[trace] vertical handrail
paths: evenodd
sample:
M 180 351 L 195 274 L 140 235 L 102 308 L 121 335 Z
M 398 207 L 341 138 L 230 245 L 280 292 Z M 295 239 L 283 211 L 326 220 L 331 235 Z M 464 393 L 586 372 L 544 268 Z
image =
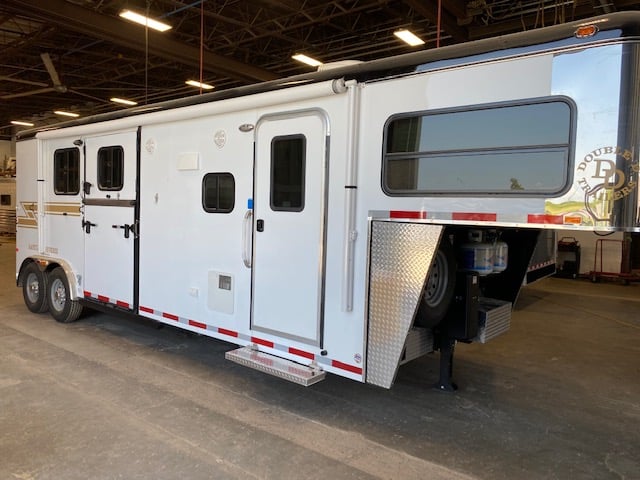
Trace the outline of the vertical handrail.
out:
M 252 264 L 251 259 L 252 234 L 253 220 L 253 210 L 249 209 L 245 214 L 243 219 L 242 240 L 242 259 L 244 264 L 247 268 L 251 268 Z

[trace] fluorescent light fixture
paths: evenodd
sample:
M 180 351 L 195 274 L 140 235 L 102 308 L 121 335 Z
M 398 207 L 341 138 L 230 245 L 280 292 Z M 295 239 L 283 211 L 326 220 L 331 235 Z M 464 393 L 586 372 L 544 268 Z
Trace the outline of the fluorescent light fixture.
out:
M 132 106 L 137 105 L 137 102 L 129 100 L 116 97 L 112 97 L 111 99 L 110 97 L 110 101 L 117 103 L 124 104 L 122 105 Z
M 313 67 L 317 67 L 323 64 L 323 63 L 306 55 L 302 54 L 296 54 L 292 56 L 293 59 L 311 66 Z
M 214 86 L 209 84 L 203 83 L 193 80 L 187 80 L 185 83 L 188 85 L 206 90 L 209 90 L 214 88 Z
M 150 18 L 138 13 L 134 12 L 130 10 L 124 10 L 120 12 L 119 16 L 128 20 L 148 27 L 158 31 L 163 32 L 173 28 L 169 25 L 164 23 Z
M 33 123 L 22 121 L 11 121 L 10 123 L 14 125 L 23 126 L 33 127 L 34 125 Z
M 55 112 L 54 110 L 54 114 L 62 116 L 72 117 L 75 118 L 79 117 L 79 114 L 71 112 L 64 111 L 60 110 L 56 110 Z
M 394 35 L 402 40 L 411 46 L 423 45 L 425 42 L 410 31 L 405 29 L 394 31 Z

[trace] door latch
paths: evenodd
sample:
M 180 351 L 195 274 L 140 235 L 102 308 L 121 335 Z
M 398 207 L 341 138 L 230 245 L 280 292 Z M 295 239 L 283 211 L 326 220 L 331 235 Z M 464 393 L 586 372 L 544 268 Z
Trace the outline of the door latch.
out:
M 256 222 L 256 230 L 259 232 L 263 232 L 264 230 L 264 220 L 262 219 L 258 219 Z
M 127 239 L 130 237 L 130 233 L 133 229 L 133 225 L 130 225 L 127 224 L 123 225 L 112 225 L 112 228 L 117 229 L 119 228 L 124 230 L 124 238 L 128 238 Z
M 83 220 L 82 222 L 82 226 L 84 229 L 86 234 L 90 234 L 91 232 L 91 227 L 94 227 L 98 225 L 96 224 L 86 220 Z

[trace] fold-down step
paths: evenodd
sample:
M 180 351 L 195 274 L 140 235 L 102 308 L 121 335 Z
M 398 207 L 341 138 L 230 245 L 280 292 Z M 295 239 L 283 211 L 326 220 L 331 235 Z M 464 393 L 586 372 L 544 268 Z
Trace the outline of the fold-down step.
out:
M 238 349 L 229 351 L 225 353 L 225 358 L 234 362 L 304 386 L 308 386 L 317 383 L 325 378 L 326 373 L 317 367 L 305 366 L 292 361 L 275 356 L 267 353 L 261 352 L 250 346 L 246 346 Z

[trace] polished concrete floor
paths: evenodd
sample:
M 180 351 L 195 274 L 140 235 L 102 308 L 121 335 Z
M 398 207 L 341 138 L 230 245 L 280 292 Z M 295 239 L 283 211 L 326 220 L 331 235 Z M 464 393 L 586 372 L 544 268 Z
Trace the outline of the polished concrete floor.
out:
M 386 390 L 330 376 L 325 381 L 306 389 L 223 360 L 231 345 L 167 327 L 159 330 L 150 322 L 129 320 L 93 313 L 70 325 L 58 324 L 47 315 L 32 314 L 23 305 L 20 291 L 15 285 L 13 242 L 0 240 L 0 479 L 324 479 L 640 479 L 640 285 L 594 284 L 578 280 L 548 279 L 523 290 L 509 333 L 485 345 L 458 345 L 454 376 L 461 389 L 453 395 L 429 388 L 437 377 L 438 355 L 427 356 L 403 366 L 392 390 Z

